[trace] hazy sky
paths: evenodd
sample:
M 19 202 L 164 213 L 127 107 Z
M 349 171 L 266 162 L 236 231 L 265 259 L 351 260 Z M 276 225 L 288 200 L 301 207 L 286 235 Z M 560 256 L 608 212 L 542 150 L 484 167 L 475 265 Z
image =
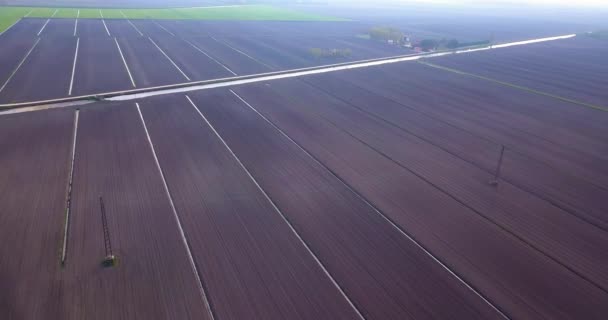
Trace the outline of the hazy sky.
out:
M 608 0 L 422 0 L 425 1 L 431 1 L 435 2 L 440 1 L 444 2 L 461 3 L 479 3 L 518 4 L 529 4 L 550 5 L 554 5 L 583 6 L 608 6 Z
M 607 1 L 605 0 L 510 0 L 506 2 L 516 2 L 514 3 L 520 2 L 536 4 L 551 4 L 570 5 L 574 6 L 587 5 L 606 5 Z
M 530 4 L 535 5 L 555 5 L 577 7 L 608 7 L 608 0 L 396 0 L 390 1 L 382 1 L 384 2 L 420 2 L 435 3 L 458 4 L 471 4 L 480 5 L 484 4 L 489 5 L 503 4 L 520 5 Z M 352 0 L 352 2 L 357 2 L 361 3 L 370 1 L 360 0 Z

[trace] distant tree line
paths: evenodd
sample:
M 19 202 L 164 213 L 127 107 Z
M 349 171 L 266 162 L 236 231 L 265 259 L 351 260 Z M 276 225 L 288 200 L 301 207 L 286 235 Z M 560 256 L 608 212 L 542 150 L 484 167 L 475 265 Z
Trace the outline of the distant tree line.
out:
M 351 56 L 352 52 L 353 51 L 349 48 L 338 49 L 338 48 L 329 49 L 317 48 L 311 48 L 310 47 L 309 52 L 313 58 L 317 59 L 326 58 L 346 58 Z

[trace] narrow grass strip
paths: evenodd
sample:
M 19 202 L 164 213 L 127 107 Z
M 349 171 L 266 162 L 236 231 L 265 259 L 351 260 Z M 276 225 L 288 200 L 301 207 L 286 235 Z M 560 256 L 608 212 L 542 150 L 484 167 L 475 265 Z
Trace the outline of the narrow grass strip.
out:
M 608 112 L 608 108 L 591 104 L 568 98 L 537 90 L 530 88 L 507 82 L 483 76 L 451 68 L 420 60 L 418 63 L 434 68 L 458 74 L 472 77 L 500 84 L 506 86 L 514 88 L 532 93 L 549 97 L 563 101 L 582 106 L 606 112 Z

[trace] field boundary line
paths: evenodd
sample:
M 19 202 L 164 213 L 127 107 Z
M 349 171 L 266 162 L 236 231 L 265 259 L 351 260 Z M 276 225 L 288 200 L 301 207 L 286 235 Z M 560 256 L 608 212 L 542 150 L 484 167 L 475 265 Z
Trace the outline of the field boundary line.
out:
M 127 72 L 133 87 L 136 87 L 136 85 L 129 68 L 125 58 L 123 54 L 119 44 L 116 38 L 114 38 L 114 40 L 118 49 L 120 55 L 124 64 L 125 68 Z
M 139 35 L 143 37 L 144 36 L 142 32 L 133 24 L 131 20 L 128 19 L 127 18 L 122 12 L 123 11 L 120 11 L 123 16 L 124 16 L 126 20 L 127 19 L 127 21 L 139 34 Z
M 59 9 L 56 9 L 52 15 L 51 14 L 51 18 L 54 18 L 57 13 L 58 13 Z
M 79 16 L 80 15 L 80 11 L 78 8 L 77 12 L 77 16 L 75 20 L 74 36 L 76 36 L 77 32 L 77 28 Z
M 73 64 L 72 72 L 71 77 L 68 94 L 70 97 L 72 94 L 72 92 L 75 74 L 77 61 L 79 48 L 79 38 L 77 38 L 76 46 Z
M 233 50 L 243 55 L 256 62 L 266 67 L 270 70 L 271 70 L 275 69 L 266 64 L 253 57 L 246 53 L 236 48 L 235 48 L 228 43 L 224 41 L 219 40 L 212 36 L 210 36 L 210 38 L 219 43 L 224 45 Z
M 0 86 L 0 92 L 4 91 L 3 90 L 8 84 L 13 77 L 17 72 L 19 69 L 25 62 L 31 53 L 33 51 L 40 41 L 41 38 L 37 38 L 36 42 L 33 45 L 18 65 L 13 71 L 9 77 L 5 82 L 1 88 Z
M 167 54 L 153 41 L 151 37 L 148 37 L 149 39 L 160 52 L 164 55 L 179 72 L 189 81 L 191 81 L 191 80 Z
M 213 57 L 208 54 L 197 46 L 190 42 L 190 41 L 183 39 L 181 39 L 193 47 L 198 51 L 202 53 L 210 59 L 215 62 L 222 67 L 228 71 L 235 76 L 239 76 L 238 75 L 226 66 Z
M 67 247 L 69 227 L 69 221 L 71 210 L 71 198 L 73 182 L 73 176 L 75 160 L 75 156 L 77 139 L 78 128 L 79 114 L 80 109 L 76 109 L 74 119 L 73 138 L 72 142 L 70 166 L 68 178 L 68 184 L 66 190 L 66 209 L 64 223 L 64 229 L 62 249 L 61 258 L 61 266 L 65 265 L 67 254 Z
M 105 23 L 105 19 L 102 18 L 101 20 L 104 26 L 105 30 L 107 34 L 107 35 L 111 37 L 111 35 L 108 28 L 106 22 Z M 101 11 L 100 12 L 101 14 Z
M 252 106 L 232 90 L 228 90 L 231 92 L 245 104 L 260 117 L 274 128 L 279 133 L 320 166 L 328 172 L 358 198 L 361 200 L 375 212 L 386 221 L 402 235 L 414 244 L 462 284 L 468 289 L 481 299 L 490 307 L 505 319 L 511 320 L 510 318 L 478 291 L 452 270 L 445 264 L 400 227 L 361 194 L 351 186 L 338 175 L 319 160 L 306 149 L 288 135 L 277 125 Z
M 419 63 L 433 68 L 458 74 L 472 77 L 514 88 L 532 93 L 549 97 L 574 104 L 601 111 L 608 112 L 608 107 L 599 106 L 568 98 L 556 95 L 542 91 L 530 88 L 512 83 L 495 79 L 488 77 L 475 74 L 459 70 L 428 62 L 422 61 L 418 61 Z
M 353 309 L 359 317 L 360 319 L 365 320 L 366 319 L 354 304 L 342 288 L 309 246 L 295 229 L 291 223 L 253 176 L 247 168 L 222 137 L 187 94 L 186 98 L 201 117 L 237 162 L 250 179 L 255 185 L 275 211 L 282 219 L 297 238 L 330 280 L 336 288 L 340 292 L 347 302 Z M 236 95 L 232 90 L 229 91 Z
M 33 11 L 33 9 L 29 11 L 24 17 L 29 17 L 29 16 Z
M 76 36 L 78 23 L 78 18 L 76 18 L 75 21 L 73 36 Z
M 43 31 L 47 25 L 50 21 L 50 18 L 48 18 L 44 25 L 42 27 L 37 34 L 37 36 L 41 36 L 40 35 Z
M 1 32 L 0 31 L 0 36 L 2 35 L 18 23 L 23 19 L 21 18 L 18 19 L 12 24 L 7 28 Z M 31 11 L 30 12 L 31 14 Z
M 152 20 L 155 24 L 168 33 L 173 36 L 175 36 L 175 34 L 171 32 L 155 20 Z
M 123 91 L 108 94 L 114 94 L 106 99 L 110 101 L 121 101 L 137 99 L 153 96 L 218 88 L 244 84 L 269 81 L 331 72 L 393 63 L 405 61 L 411 61 L 420 59 L 424 56 L 414 55 L 416 56 L 407 55 L 407 56 L 386 60 L 385 58 L 377 59 L 372 61 L 347 63 L 336 65 L 323 66 L 270 72 L 265 73 L 225 78 L 198 81 L 154 87 L 142 88 L 137 90 Z M 60 101 L 65 99 L 55 99 Z M 48 100 L 43 102 L 49 102 Z
M 0 104 L 0 115 L 6 113 L 1 110 L 22 108 L 22 112 L 65 107 L 73 104 L 82 105 L 90 98 L 101 97 L 109 101 L 122 101 L 133 100 L 153 96 L 201 90 L 274 80 L 353 69 L 417 60 L 425 58 L 435 57 L 486 50 L 490 50 L 489 46 L 484 48 L 466 49 L 454 51 L 444 51 L 429 53 L 417 53 L 395 56 L 353 61 L 334 64 L 267 72 L 255 74 L 196 81 L 133 89 L 122 90 L 110 92 L 104 92 L 76 97 L 68 97 L 35 101 Z M 532 42 L 550 41 L 575 37 L 575 34 L 530 40 Z M 10 111 L 14 113 L 21 111 Z
M 190 262 L 203 302 L 207 311 L 210 316 L 211 320 L 215 319 L 214 313 L 211 307 L 201 275 L 196 262 L 192 253 L 190 245 L 182 226 L 181 221 L 178 214 L 163 171 L 158 158 L 150 135 L 149 134 L 139 103 L 135 103 L 143 128 L 149 144 L 150 150 L 152 154 L 158 171 L 163 184 L 163 187 L 167 197 L 178 228 Z

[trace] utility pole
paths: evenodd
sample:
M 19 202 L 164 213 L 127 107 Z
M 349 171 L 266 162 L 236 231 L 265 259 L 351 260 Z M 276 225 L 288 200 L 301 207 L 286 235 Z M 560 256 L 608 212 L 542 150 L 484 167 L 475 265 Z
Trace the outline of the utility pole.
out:
M 503 144 L 502 146 L 497 166 L 495 170 L 494 179 L 489 182 L 489 184 L 493 186 L 497 186 L 499 183 L 499 181 L 503 159 L 504 155 L 505 147 Z
M 102 263 L 103 267 L 110 267 L 115 266 L 116 262 L 116 258 L 112 252 L 111 242 L 107 220 L 104 202 L 101 196 L 99 198 L 100 202 L 101 214 L 103 231 L 104 239 L 105 253 L 105 257 Z

